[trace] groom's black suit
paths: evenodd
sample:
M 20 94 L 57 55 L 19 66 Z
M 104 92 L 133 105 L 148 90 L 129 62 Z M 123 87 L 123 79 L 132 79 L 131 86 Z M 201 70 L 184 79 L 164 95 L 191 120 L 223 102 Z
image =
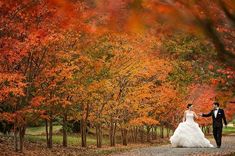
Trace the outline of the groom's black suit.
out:
M 219 108 L 217 114 L 216 118 L 215 116 L 215 112 L 214 111 L 216 110 L 213 110 L 207 114 L 202 114 L 203 117 L 208 117 L 212 116 L 213 122 L 213 134 L 216 141 L 217 146 L 220 147 L 221 145 L 222 132 L 223 124 L 222 120 L 224 120 L 224 124 L 227 125 L 227 123 L 225 115 L 224 110 Z

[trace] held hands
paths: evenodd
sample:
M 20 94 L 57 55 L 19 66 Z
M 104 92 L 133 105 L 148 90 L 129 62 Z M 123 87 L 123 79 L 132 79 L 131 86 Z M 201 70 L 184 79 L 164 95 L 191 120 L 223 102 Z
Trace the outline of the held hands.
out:
M 199 113 L 198 115 L 202 117 L 203 115 L 203 113 Z

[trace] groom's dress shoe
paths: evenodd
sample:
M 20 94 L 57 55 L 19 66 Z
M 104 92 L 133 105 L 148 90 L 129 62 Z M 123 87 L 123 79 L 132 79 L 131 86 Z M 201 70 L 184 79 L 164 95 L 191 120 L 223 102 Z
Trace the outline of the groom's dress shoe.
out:
M 217 146 L 217 148 L 220 148 L 220 146 Z

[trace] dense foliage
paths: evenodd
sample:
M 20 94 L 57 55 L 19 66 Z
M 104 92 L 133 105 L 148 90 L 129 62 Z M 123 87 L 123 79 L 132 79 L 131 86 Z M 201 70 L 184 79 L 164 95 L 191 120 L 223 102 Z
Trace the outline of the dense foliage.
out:
M 165 127 L 173 130 L 182 119 L 182 115 L 187 103 L 194 103 L 196 112 L 209 111 L 214 100 L 221 102 L 227 113 L 229 121 L 234 117 L 234 105 L 229 104 L 235 93 L 234 48 L 234 12 L 235 5 L 233 1 L 194 1 L 186 2 L 178 0 L 166 1 L 129 0 L 123 1 L 116 0 L 102 1 L 89 0 L 85 1 L 51 0 L 0 0 L 0 119 L 3 123 L 7 122 L 14 125 L 13 129 L 15 140 L 15 149 L 22 151 L 25 131 L 27 126 L 38 121 L 45 122 L 47 142 L 47 147 L 52 148 L 52 134 L 53 124 L 55 120 L 63 126 L 63 145 L 67 147 L 67 134 L 71 121 L 81 123 L 79 124 L 83 148 L 87 146 L 86 140 L 88 127 L 96 128 L 97 147 L 102 147 L 102 130 L 109 130 L 110 145 L 115 146 L 115 137 L 117 129 L 121 132 L 123 145 L 127 145 L 127 139 L 130 132 L 137 137 L 137 133 L 146 130 L 148 134 L 157 127 Z M 210 125 L 210 120 L 199 120 L 201 126 Z M 206 3 L 211 3 L 210 7 L 205 7 Z M 178 7 L 183 9 L 179 12 Z

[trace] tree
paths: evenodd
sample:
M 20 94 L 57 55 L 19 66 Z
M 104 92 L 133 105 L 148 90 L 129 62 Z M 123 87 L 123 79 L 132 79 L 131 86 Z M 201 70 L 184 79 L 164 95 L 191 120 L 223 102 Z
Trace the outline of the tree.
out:
M 36 100 L 41 99 L 34 96 L 37 91 L 36 84 L 40 84 L 39 76 L 45 68 L 46 62 L 48 61 L 47 56 L 50 52 L 48 46 L 51 41 L 56 41 L 59 37 L 59 33 L 62 30 L 56 26 L 60 25 L 64 25 L 64 23 L 68 22 L 68 18 L 61 18 L 61 10 L 65 14 L 70 5 L 66 5 L 65 8 L 60 6 L 52 1 L 42 0 L 35 0 L 13 1 L 9 2 L 4 0 L 0 2 L 1 12 L 1 17 L 0 24 L 1 28 L 0 33 L 1 40 L 0 44 L 1 46 L 1 54 L 0 58 L 1 62 L 1 69 L 0 74 L 5 76 L 1 76 L 1 100 L 4 100 L 2 104 L 7 104 L 5 101 L 9 98 L 11 99 L 13 111 L 8 113 L 4 116 L 12 116 L 14 124 L 15 144 L 15 150 L 18 151 L 18 141 L 17 136 L 19 131 L 20 148 L 19 149 L 22 153 L 23 149 L 23 138 L 27 124 L 35 120 L 36 119 L 29 114 L 36 113 L 40 113 L 35 117 L 37 118 L 44 113 L 36 108 L 39 102 Z M 72 22 L 70 21 L 66 28 L 71 28 L 71 24 L 78 26 L 80 30 L 84 30 L 78 19 Z M 73 3 L 73 6 L 81 6 L 81 3 Z M 80 10 L 77 10 L 76 16 L 80 15 Z M 37 99 L 33 101 L 36 105 L 31 103 L 32 99 Z M 15 76 L 19 77 L 17 81 Z M 9 75 L 9 79 L 5 77 Z M 79 19 L 82 19 L 81 15 Z
M 124 30 L 130 32 L 137 30 L 134 32 L 146 32 L 148 28 L 156 30 L 156 35 L 159 35 L 159 30 L 166 34 L 174 30 L 178 31 L 182 31 L 182 28 L 186 30 L 190 33 L 199 34 L 203 34 L 210 39 L 216 49 L 216 54 L 218 59 L 229 66 L 234 66 L 234 47 L 232 44 L 231 40 L 234 40 L 234 14 L 232 11 L 234 8 L 234 2 L 231 0 L 222 1 L 222 0 L 211 1 L 209 0 L 202 1 L 198 1 L 191 0 L 186 2 L 182 0 L 168 0 L 158 1 L 136 0 L 131 1 L 109 1 L 105 3 L 97 3 L 97 12 L 96 16 L 107 16 L 105 21 L 101 21 L 102 25 L 95 24 L 98 26 L 111 25 L 111 29 L 115 28 L 119 31 Z M 165 29 L 159 29 L 159 25 L 163 25 L 167 31 L 161 31 Z

